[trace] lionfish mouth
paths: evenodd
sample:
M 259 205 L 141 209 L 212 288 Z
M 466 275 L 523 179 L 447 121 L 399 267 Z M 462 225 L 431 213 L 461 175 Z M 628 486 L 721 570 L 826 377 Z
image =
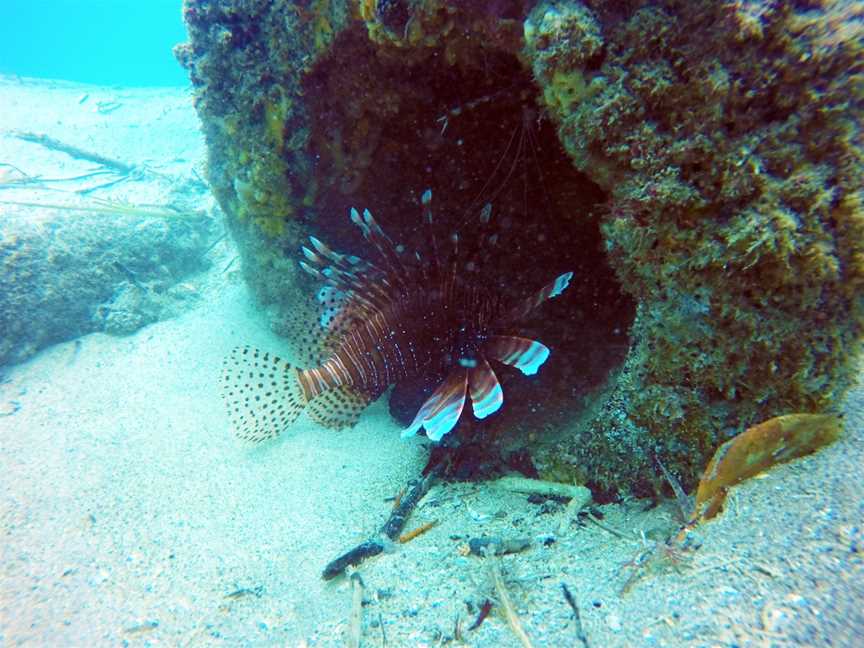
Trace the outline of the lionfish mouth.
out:
M 481 209 L 475 243 L 461 250 L 459 237 L 455 232 L 446 246 L 439 245 L 433 226 L 430 189 L 422 195 L 425 249 L 411 253 L 388 237 L 369 211 L 350 210 L 350 218 L 376 253 L 373 261 L 336 252 L 315 237 L 310 237 L 311 247 L 302 247 L 301 268 L 325 285 L 317 294 L 322 313 L 314 337 L 327 359 L 320 365 L 302 370 L 275 356 L 250 347 L 237 347 L 225 361 L 222 374 L 222 391 L 236 435 L 254 443 L 276 437 L 306 410 L 314 421 L 332 429 L 353 426 L 368 403 L 380 396 L 388 386 L 438 367 L 449 369 L 442 381 L 420 407 L 411 424 L 402 433 L 403 438 L 413 436 L 422 429 L 430 440 L 438 441 L 456 427 L 469 398 L 474 416 L 483 420 L 503 407 L 503 390 L 491 363 L 500 363 L 519 369 L 525 375 L 534 375 L 550 356 L 550 349 L 537 340 L 511 335 L 506 332 L 547 300 L 562 294 L 574 275 L 567 271 L 529 296 L 511 302 L 477 279 L 473 270 L 488 263 L 498 237 L 490 232 L 491 205 Z

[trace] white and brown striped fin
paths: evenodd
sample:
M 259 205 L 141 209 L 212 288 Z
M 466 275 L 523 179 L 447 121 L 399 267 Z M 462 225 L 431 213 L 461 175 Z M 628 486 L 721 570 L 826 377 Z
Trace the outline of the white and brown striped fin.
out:
M 515 322 L 522 319 L 547 300 L 558 296 L 564 292 L 568 286 L 573 276 L 573 272 L 567 272 L 559 276 L 554 280 L 526 298 L 521 300 L 506 316 L 504 320 Z
M 317 279 L 345 293 L 347 303 L 362 316 L 369 317 L 386 308 L 394 301 L 406 294 L 413 278 L 412 269 L 406 268 L 401 259 L 399 249 L 386 234 L 368 210 L 364 210 L 363 214 L 352 208 L 350 212 L 350 220 L 359 227 L 365 239 L 370 242 L 379 255 L 375 263 L 367 262 L 357 257 L 336 252 L 315 237 L 310 237 L 311 247 L 301 247 L 304 259 L 300 261 L 301 268 Z
M 508 336 L 491 336 L 483 346 L 483 351 L 488 357 L 518 369 L 527 375 L 534 375 L 550 356 L 550 349 L 538 341 L 522 337 Z
M 356 209 L 352 208 L 350 212 L 350 220 L 360 228 L 364 236 L 377 250 L 381 259 L 383 267 L 387 272 L 388 278 L 396 285 L 403 287 L 407 276 L 406 269 L 400 258 L 396 246 L 379 225 L 368 209 L 364 209 L 362 217 Z
M 479 358 L 476 366 L 469 370 L 468 381 L 469 391 L 472 403 L 473 412 L 476 418 L 483 419 L 497 411 L 503 404 L 503 391 L 495 373 L 485 358 Z
M 403 438 L 415 435 L 421 428 L 425 428 L 426 435 L 430 440 L 438 441 L 455 427 L 461 415 L 465 403 L 468 378 L 468 372 L 464 368 L 452 372 L 423 404 L 409 427 L 402 431 Z
M 298 370 L 287 362 L 276 356 L 249 346 L 236 347 L 224 360 L 221 376 L 221 391 L 235 435 L 244 440 L 257 443 L 276 437 L 296 420 L 308 403 L 299 380 Z
M 301 268 L 318 280 L 352 297 L 360 307 L 370 312 L 379 310 L 392 300 L 392 295 L 386 290 L 387 280 L 375 270 L 363 271 L 348 271 L 329 264 L 326 259 L 306 247 L 302 247 L 302 251 L 306 259 L 300 261 Z
M 339 429 L 355 426 L 361 414 L 369 404 L 369 399 L 367 395 L 347 385 L 343 385 L 323 392 L 309 401 L 309 412 L 310 418 L 324 427 L 332 429 Z
M 370 311 L 351 294 L 327 285 L 320 289 L 317 295 L 317 299 L 319 306 L 317 320 L 318 324 L 319 346 L 324 355 L 315 362 L 305 365 L 314 367 L 323 363 L 337 350 L 351 330 L 363 321 L 376 316 L 379 311 Z M 307 322 L 307 331 L 309 326 Z

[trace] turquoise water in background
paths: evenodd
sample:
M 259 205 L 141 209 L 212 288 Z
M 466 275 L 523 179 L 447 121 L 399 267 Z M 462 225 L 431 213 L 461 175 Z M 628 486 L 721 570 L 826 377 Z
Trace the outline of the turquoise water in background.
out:
M 2 0 L 0 14 L 0 73 L 24 76 L 60 79 L 95 84 L 133 86 L 187 86 L 189 79 L 172 54 L 172 47 L 186 39 L 181 10 L 183 0 Z

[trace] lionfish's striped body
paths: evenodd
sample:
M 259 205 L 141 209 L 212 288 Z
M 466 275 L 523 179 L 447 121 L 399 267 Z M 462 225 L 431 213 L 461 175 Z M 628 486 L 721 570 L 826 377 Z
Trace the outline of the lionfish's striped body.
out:
M 461 255 L 455 235 L 446 261 L 441 260 L 432 225 L 431 191 L 423 195 L 428 251 L 424 257 L 406 255 L 384 233 L 369 213 L 352 211 L 351 218 L 377 250 L 378 259 L 375 264 L 335 252 L 313 236 L 311 248 L 303 248 L 305 270 L 326 284 L 319 294 L 324 310 L 321 320 L 328 357 L 320 366 L 301 370 L 276 357 L 248 347 L 237 348 L 226 361 L 223 373 L 223 392 L 238 436 L 255 441 L 275 437 L 307 407 L 312 418 L 332 428 L 353 425 L 365 406 L 401 379 L 426 374 L 446 376 L 422 406 L 403 436 L 413 435 L 424 427 L 428 437 L 437 441 L 456 425 L 469 397 L 476 417 L 484 418 L 501 408 L 504 394 L 489 360 L 514 366 L 527 374 L 534 374 L 550 354 L 548 348 L 536 341 L 503 333 L 545 300 L 562 293 L 573 274 L 568 272 L 526 299 L 511 304 L 472 278 L 476 266 L 483 262 L 496 237 L 485 235 L 490 213 L 488 205 L 481 215 L 481 231 L 473 248 Z

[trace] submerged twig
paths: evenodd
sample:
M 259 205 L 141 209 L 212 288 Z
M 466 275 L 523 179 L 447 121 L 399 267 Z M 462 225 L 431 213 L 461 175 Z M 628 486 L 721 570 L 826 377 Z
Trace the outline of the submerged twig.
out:
M 675 496 L 679 509 L 681 517 L 681 521 L 685 523 L 692 518 L 694 506 L 693 503 L 693 498 L 687 496 L 680 483 L 674 475 L 669 472 L 661 461 L 659 457 L 655 455 L 654 459 L 671 488 Z
M 95 192 L 95 191 L 102 190 L 128 180 L 128 176 L 123 176 L 107 182 L 90 187 L 88 187 L 76 190 L 75 193 L 82 195 L 84 195 Z
M 19 173 L 24 178 L 30 178 L 32 177 L 21 169 L 14 165 L 9 163 L 0 162 L 0 166 L 4 167 L 8 167 Z
M 146 621 L 146 622 L 129 627 L 124 629 L 124 633 L 129 634 L 137 634 L 151 631 L 159 627 L 159 622 L 154 620 Z
M 224 274 L 232 267 L 239 257 L 240 256 L 234 256 L 229 262 L 223 269 L 221 273 L 222 274 Z
M 574 615 L 574 620 L 577 638 L 581 643 L 584 648 L 590 648 L 589 644 L 582 625 L 580 612 L 576 601 L 565 583 L 562 582 L 561 585 L 564 597 L 566 601 L 573 611 Z
M 366 540 L 329 563 L 325 568 L 322 574 L 322 578 L 329 580 L 341 574 L 348 566 L 357 565 L 366 559 L 384 552 L 386 541 L 397 541 L 411 513 L 422 498 L 426 494 L 438 477 L 438 470 L 433 469 L 424 477 L 414 482 L 400 501 L 398 506 L 393 509 L 388 519 L 382 527 L 377 537 Z
M 398 537 L 398 542 L 403 544 L 408 542 L 421 535 L 437 525 L 439 520 L 433 520 L 418 527 Z
M 490 482 L 491 486 L 518 493 L 540 495 L 548 497 L 554 496 L 574 499 L 583 506 L 591 502 L 592 497 L 589 489 L 583 486 L 516 476 L 511 475 L 499 478 Z
M 135 166 L 110 158 L 70 145 L 43 134 L 38 134 L 27 132 L 16 132 L 13 136 L 24 141 L 35 143 L 49 149 L 59 151 L 76 158 L 93 162 L 114 170 L 122 174 L 127 174 L 131 173 L 135 170 Z
M 509 626 L 524 648 L 533 648 L 533 645 L 522 626 L 503 579 L 497 560 L 493 559 L 489 559 L 489 566 L 498 599 L 502 606 Z
M 224 233 L 216 239 L 201 255 L 201 258 L 205 257 L 211 251 L 220 243 L 226 238 L 227 234 Z
M 59 190 L 47 185 L 55 183 L 73 182 L 104 175 L 117 176 L 113 171 L 106 170 L 102 170 L 75 176 L 56 178 L 46 178 L 42 176 L 34 176 L 9 180 L 0 178 L 0 189 L 16 190 L 17 189 L 37 187 L 44 190 L 49 190 L 65 192 L 65 190 Z M 85 195 L 90 192 L 128 180 L 128 176 L 122 176 L 112 181 L 91 187 L 75 190 L 71 193 L 78 195 Z
M 627 540 L 635 540 L 635 538 L 619 531 L 599 521 L 594 515 L 589 512 L 586 517 L 597 526 L 602 529 L 620 538 Z
M 372 539 L 363 542 L 346 552 L 327 564 L 322 574 L 322 578 L 326 580 L 332 579 L 342 574 L 347 567 L 358 565 L 366 559 L 382 553 L 385 547 L 383 541 L 376 539 Z
M 263 586 L 257 586 L 252 588 L 238 588 L 228 594 L 226 594 L 224 598 L 235 600 L 248 596 L 254 596 L 259 599 L 263 594 L 264 589 Z
M 352 605 L 348 644 L 349 648 L 360 648 L 362 625 L 362 614 L 363 582 L 358 573 L 351 574 L 352 590 Z
M 381 644 L 382 648 L 386 648 L 387 642 L 385 629 L 382 615 L 379 610 L 378 617 L 379 626 L 381 633 Z
M 387 521 L 381 528 L 381 533 L 386 536 L 391 540 L 396 540 L 404 527 L 409 517 L 418 503 L 431 487 L 433 483 L 437 480 L 438 472 L 433 469 L 429 474 L 413 483 L 400 500 L 399 505 L 393 509 Z
M 31 176 L 13 164 L 0 162 L 0 188 L 14 188 L 18 186 L 34 183 L 39 181 L 38 176 Z M 13 172 L 19 174 L 19 177 L 13 177 Z
M 557 535 L 563 535 L 567 530 L 572 522 L 577 518 L 579 513 L 586 505 L 590 501 L 579 497 L 572 497 L 563 511 L 560 516 L 559 524 L 557 530 Z
M 44 203 L 20 201 L 0 201 L 0 204 L 78 212 L 87 212 L 116 215 L 146 217 L 160 217 L 160 218 L 181 216 L 185 214 L 171 205 L 143 205 L 139 206 L 95 198 L 91 200 L 96 204 L 84 205 L 68 205 L 53 203 Z

